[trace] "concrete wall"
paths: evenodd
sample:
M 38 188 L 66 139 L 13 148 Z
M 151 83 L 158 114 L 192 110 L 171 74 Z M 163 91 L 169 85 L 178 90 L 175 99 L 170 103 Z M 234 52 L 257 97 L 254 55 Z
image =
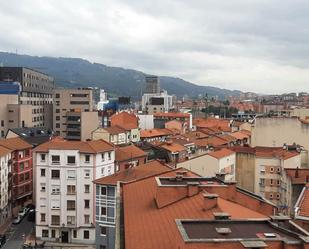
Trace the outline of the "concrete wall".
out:
M 295 143 L 302 145 L 308 152 L 309 148 L 309 124 L 305 124 L 301 122 L 295 118 L 257 118 L 254 125 L 252 129 L 251 146 L 259 146 L 278 147 L 283 146 L 284 143 L 291 144 Z M 303 156 L 307 161 L 302 162 L 302 166 L 308 166 L 308 158 L 309 157 Z
M 8 104 L 18 104 L 18 95 L 14 95 L 2 94 L 0 96 L 1 101 L 0 102 L 0 138 L 2 138 L 5 136 L 8 129 L 8 120 L 9 122 L 8 115 Z
M 138 115 L 139 121 L 139 128 L 144 130 L 145 129 L 153 129 L 154 127 L 154 122 L 153 115 Z
M 237 186 L 238 186 L 252 192 L 254 192 L 255 178 L 255 156 L 254 154 L 244 153 L 236 153 L 236 176 Z
M 99 124 L 98 112 L 82 112 L 81 115 L 81 141 L 86 141 L 87 139 L 91 139 L 92 135 L 92 132 L 98 128 Z

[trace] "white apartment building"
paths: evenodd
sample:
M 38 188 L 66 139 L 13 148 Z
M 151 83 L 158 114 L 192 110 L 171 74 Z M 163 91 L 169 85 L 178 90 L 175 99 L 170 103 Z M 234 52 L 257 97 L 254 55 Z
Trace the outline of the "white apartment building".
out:
M 8 149 L 2 146 L 0 146 L 0 179 L 1 177 L 0 184 L 0 194 L 1 192 L 0 199 L 0 207 L 1 211 L 0 216 L 0 225 L 1 225 L 7 221 L 7 219 L 11 217 L 11 206 L 9 202 L 9 195 L 10 197 L 9 188 L 9 174 L 11 171 L 10 161 L 11 157 L 11 150 Z
M 82 142 L 83 141 L 67 141 L 59 139 L 55 139 L 37 147 L 34 151 L 35 186 L 37 214 L 36 215 L 36 235 L 38 239 L 66 243 L 95 244 L 95 190 L 93 181 L 98 178 L 114 174 L 114 168 L 115 154 L 113 146 L 107 142 L 102 140 Z

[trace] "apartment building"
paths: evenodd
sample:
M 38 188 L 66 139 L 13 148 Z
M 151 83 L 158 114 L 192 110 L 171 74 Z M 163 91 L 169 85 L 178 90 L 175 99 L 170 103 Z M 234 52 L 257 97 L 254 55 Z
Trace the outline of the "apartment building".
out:
M 53 97 L 54 101 L 53 114 L 53 128 L 56 134 L 69 140 L 77 140 L 86 141 L 87 139 L 91 139 L 91 132 L 98 128 L 99 124 L 98 112 L 95 110 L 93 100 L 93 90 L 88 88 L 79 88 L 77 89 L 55 89 Z
M 114 173 L 114 166 L 115 154 L 113 145 L 103 140 L 91 141 L 67 141 L 56 137 L 55 139 L 40 145 L 34 150 L 35 178 L 36 207 L 37 211 L 36 216 L 36 235 L 38 239 L 54 242 L 86 244 L 95 244 L 95 192 L 93 181 L 98 178 L 110 175 Z
M 233 147 L 229 149 L 236 151 L 236 180 L 239 186 L 260 195 L 264 197 L 276 205 L 281 212 L 288 214 L 291 212 L 292 198 L 292 185 L 291 180 L 285 169 L 294 168 L 301 168 L 301 162 L 300 153 L 296 151 L 291 151 L 280 147 Z
M 0 146 L 0 175 L 1 179 L 0 184 L 0 207 L 1 211 L 0 216 L 0 225 L 3 225 L 11 216 L 11 186 L 9 182 L 9 174 L 12 174 L 11 169 L 11 150 L 6 148 L 7 147 Z
M 205 177 L 214 177 L 218 174 L 223 174 L 226 181 L 235 181 L 236 175 L 236 154 L 235 152 L 225 148 L 219 150 L 210 152 L 207 154 L 196 157 L 177 164 L 177 168 L 185 168 Z
M 109 126 L 111 127 L 99 128 L 97 129 L 92 132 L 92 140 L 95 140 L 102 139 L 106 141 L 110 142 L 116 145 L 129 143 L 128 142 L 128 132 L 124 129 L 120 127 L 116 126 Z
M 127 146 L 121 147 L 117 147 L 115 150 L 115 162 L 116 172 L 125 170 L 125 169 L 145 164 L 147 159 L 147 153 L 142 150 L 134 145 L 129 145 Z
M 54 79 L 50 76 L 32 69 L 21 67 L 0 67 L 0 81 L 8 83 L 18 82 L 20 85 L 20 91 L 18 94 L 18 102 L 10 103 L 7 104 L 8 112 L 6 117 L 0 117 L 1 122 L 4 121 L 4 126 L 8 126 L 9 128 L 30 127 L 44 127 L 52 128 L 52 95 L 54 87 Z
M 142 99 L 142 111 L 148 114 L 153 114 L 158 112 L 162 113 L 163 112 L 167 112 L 171 111 L 175 109 L 175 102 L 176 97 L 167 93 L 168 92 L 163 90 L 159 93 L 147 93 L 143 94 Z
M 0 140 L 0 146 L 1 146 L 11 151 L 11 161 L 10 159 L 11 168 L 9 171 L 8 181 L 9 185 L 9 198 L 11 202 L 13 215 L 17 214 L 19 209 L 27 204 L 32 202 L 33 186 L 33 175 L 32 168 L 33 170 L 32 157 L 32 145 L 18 137 L 16 138 L 12 138 L 4 139 Z
M 110 120 L 111 126 L 116 126 L 121 128 L 125 130 L 127 136 L 126 141 L 127 143 L 134 142 L 139 142 L 140 140 L 140 130 L 138 124 L 138 117 L 133 113 L 131 113 L 123 111 L 124 112 L 117 113 L 112 116 L 111 116 Z
M 127 183 L 132 181 L 136 181 L 143 178 L 170 171 L 171 169 L 157 161 L 152 161 L 137 167 L 129 168 L 116 173 L 110 176 L 105 177 L 95 180 L 96 188 L 96 249 L 114 249 L 116 242 L 116 233 L 117 229 L 116 224 L 119 224 L 120 216 L 121 202 L 119 197 L 122 185 L 119 183 Z M 119 240 L 119 233 L 118 238 Z

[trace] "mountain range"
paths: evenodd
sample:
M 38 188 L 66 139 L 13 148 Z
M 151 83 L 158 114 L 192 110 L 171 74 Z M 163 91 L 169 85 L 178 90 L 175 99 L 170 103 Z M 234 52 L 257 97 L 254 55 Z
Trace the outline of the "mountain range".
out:
M 3 66 L 21 66 L 31 68 L 53 76 L 57 87 L 65 87 L 69 88 L 84 87 L 96 87 L 104 89 L 109 93 L 116 96 L 130 96 L 133 98 L 139 98 L 145 86 L 145 74 L 140 71 L 118 67 L 113 67 L 97 63 L 92 63 L 86 60 L 80 58 L 46 57 L 30 56 L 4 52 L 0 52 L 0 64 Z M 160 76 L 160 82 L 161 88 L 166 90 L 170 94 L 174 94 L 178 96 L 182 96 L 187 95 L 191 97 L 195 97 L 199 95 L 217 96 L 221 99 L 231 96 L 239 95 L 241 92 L 237 90 L 233 91 L 210 86 L 202 86 L 174 77 Z

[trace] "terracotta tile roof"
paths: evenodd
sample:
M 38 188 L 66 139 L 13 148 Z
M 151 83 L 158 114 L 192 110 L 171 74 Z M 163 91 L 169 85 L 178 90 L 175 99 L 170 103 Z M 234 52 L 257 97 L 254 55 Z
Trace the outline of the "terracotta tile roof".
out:
M 15 137 L 17 138 L 12 138 L 4 139 L 0 140 L 0 146 L 6 147 L 7 148 L 13 151 L 16 150 L 21 150 L 28 149 L 32 148 L 32 145 L 28 143 L 19 137 Z
M 187 148 L 180 144 L 176 143 L 172 143 L 174 142 L 170 143 L 166 143 L 162 145 L 159 146 L 162 148 L 163 148 L 168 151 L 174 153 L 185 151 L 187 150 Z
M 237 140 L 234 136 L 231 135 L 233 134 L 227 135 L 229 134 L 225 134 L 223 135 L 217 135 L 218 137 L 223 139 L 229 143 L 234 142 L 238 141 Z
M 142 249 L 159 248 L 164 249 L 179 248 L 184 249 L 188 248 L 193 249 L 206 249 L 205 243 L 185 243 L 177 227 L 175 219 L 214 219 L 213 212 L 224 212 L 230 214 L 232 219 L 267 218 L 266 216 L 250 209 L 246 207 L 219 197 L 217 206 L 208 210 L 204 210 L 204 198 L 202 192 L 191 197 L 186 197 L 169 205 L 162 208 L 158 209 L 155 200 L 157 188 L 157 183 L 155 177 L 151 177 L 138 181 L 123 185 L 124 226 L 125 232 L 125 249 Z M 166 177 L 175 177 L 176 173 L 183 169 L 179 169 L 160 175 Z M 233 246 L 231 242 L 227 248 L 244 248 L 241 246 Z M 221 248 L 216 243 L 212 248 Z
M 78 150 L 83 153 L 89 153 L 91 154 L 103 152 L 110 151 L 114 150 L 114 146 L 106 141 L 102 140 L 89 141 L 83 142 L 85 141 L 69 141 L 62 139 L 58 139 L 58 138 L 49 141 L 43 144 L 42 144 L 35 148 L 35 152 L 47 152 L 50 150 Z
M 137 129 L 138 127 L 138 118 L 135 114 L 126 112 L 115 113 L 110 119 L 111 121 L 111 126 L 117 126 L 127 130 Z
M 305 183 L 309 181 L 309 169 L 307 168 L 298 168 L 294 169 L 295 168 L 291 169 L 285 169 L 285 170 L 291 179 L 293 185 L 294 184 L 307 184 Z
M 141 130 L 140 135 L 141 138 L 149 138 L 165 136 L 171 135 L 174 133 L 168 129 L 163 129 L 153 128 L 155 129 Z
M 230 124 L 230 120 L 222 119 L 210 118 L 206 118 L 208 119 L 195 119 L 194 118 L 193 123 L 196 127 L 203 128 L 217 128 L 218 130 L 226 132 L 230 132 L 231 130 Z
M 126 131 L 126 130 L 118 126 L 112 126 L 103 128 L 105 130 L 110 134 L 114 135 L 122 133 L 125 133 Z
M 182 135 L 183 136 L 187 138 L 194 139 L 201 139 L 209 137 L 210 136 L 200 131 L 190 131 L 192 132 L 188 132 Z
M 251 136 L 251 131 L 247 130 L 241 130 L 239 131 L 249 136 Z
M 177 112 L 179 113 L 173 112 L 170 112 L 166 113 L 154 113 L 153 116 L 158 118 L 159 117 L 175 118 L 189 118 L 190 116 L 191 115 L 187 113 L 183 113 Z
M 166 172 L 171 171 L 171 168 L 155 160 L 142 165 L 127 169 L 123 171 L 118 172 L 112 175 L 101 178 L 98 179 L 94 181 L 94 183 L 104 185 L 117 185 L 117 182 L 130 182 L 135 181 L 151 176 L 157 175 Z
M 302 199 L 300 205 L 299 214 L 300 216 L 304 216 L 309 218 L 309 184 L 308 182 L 304 188 L 304 191 Z
M 242 140 L 250 138 L 250 136 L 241 131 L 237 131 L 237 132 L 230 133 L 231 136 L 238 140 Z
M 214 137 L 211 137 L 203 139 L 199 139 L 195 140 L 195 144 L 198 146 L 202 147 L 210 145 L 208 146 L 215 146 L 213 147 L 218 146 L 227 145 L 228 143 L 227 141 L 221 138 L 213 136 Z
M 126 161 L 134 158 L 145 157 L 147 156 L 147 153 L 137 147 L 133 145 L 128 145 L 130 146 L 120 147 L 116 148 L 115 153 L 115 159 L 117 162 Z
M 222 149 L 208 153 L 208 155 L 213 157 L 219 159 L 230 156 L 231 155 L 235 153 L 234 151 L 224 148 Z
M 239 153 L 244 153 L 255 154 L 257 158 L 258 157 L 266 158 L 270 158 L 272 157 L 281 159 L 286 160 L 293 157 L 297 156 L 300 154 L 296 151 L 290 151 L 286 150 L 281 147 L 256 147 L 238 146 L 234 146 L 230 148 L 232 150 Z
M 0 146 L 0 157 L 5 156 L 10 153 L 12 152 L 12 150 L 2 146 Z

